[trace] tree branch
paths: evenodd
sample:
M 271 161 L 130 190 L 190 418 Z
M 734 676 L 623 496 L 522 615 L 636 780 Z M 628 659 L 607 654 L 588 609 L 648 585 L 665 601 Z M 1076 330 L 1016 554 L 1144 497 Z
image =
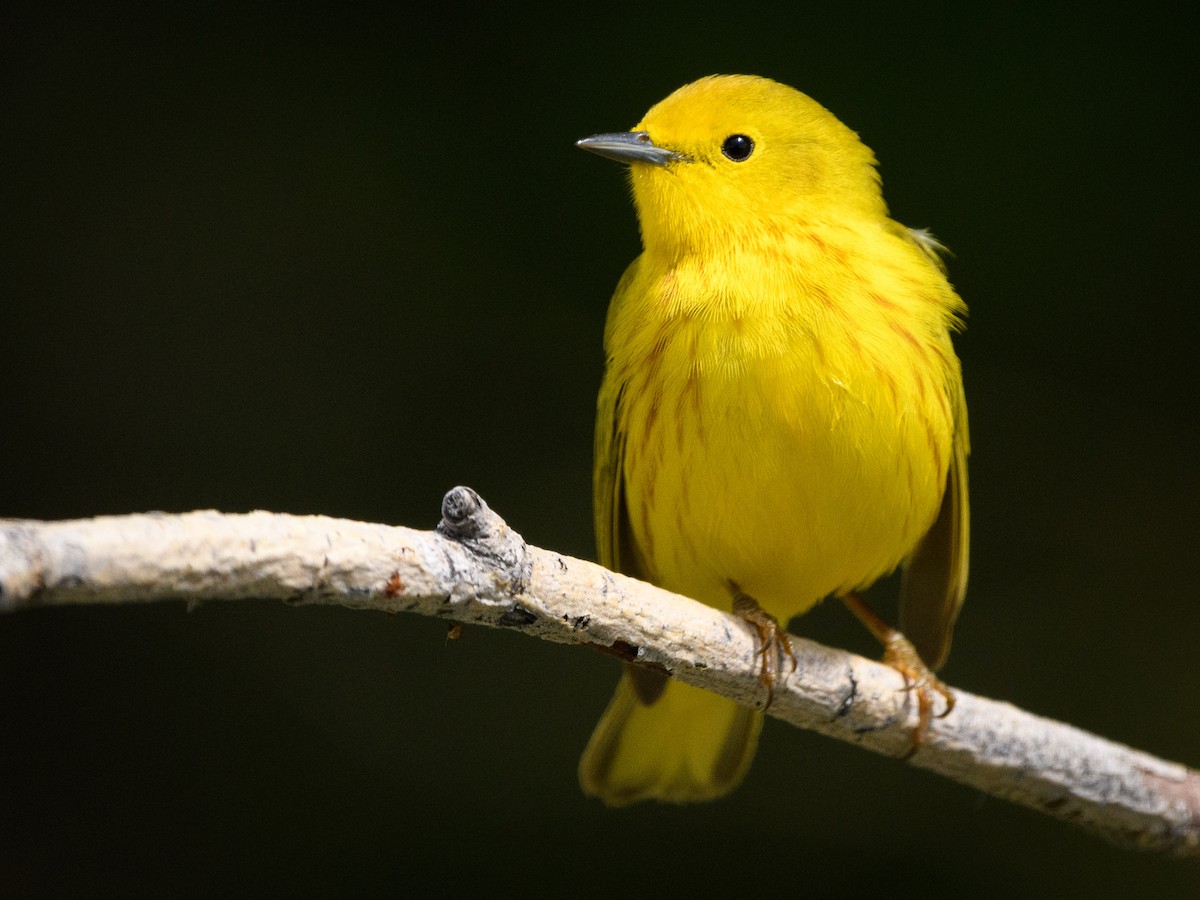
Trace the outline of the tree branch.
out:
M 448 492 L 436 533 L 313 516 L 254 513 L 233 516 L 207 511 L 179 515 L 149 514 L 54 522 L 0 519 L 0 612 L 67 604 L 268 599 L 420 614 L 510 629 L 562 643 L 589 644 L 628 661 L 669 671 L 674 677 L 751 706 L 763 705 L 755 638 L 737 617 L 577 559 L 527 545 L 468 487 Z M 1004 704 L 956 690 L 957 705 L 948 717 L 937 720 L 910 762 L 986 792 L 1070 821 L 1124 845 L 1182 856 L 1200 856 L 1200 776 L 1197 772 Z M 917 714 L 897 672 L 882 664 L 794 637 L 798 671 L 781 673 L 768 714 L 894 758 L 906 754 Z

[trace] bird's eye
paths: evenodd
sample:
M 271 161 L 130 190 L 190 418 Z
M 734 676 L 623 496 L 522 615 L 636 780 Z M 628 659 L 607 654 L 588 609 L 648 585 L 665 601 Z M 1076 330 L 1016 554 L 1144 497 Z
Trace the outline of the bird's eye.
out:
M 721 148 L 724 155 L 733 162 L 744 162 L 752 153 L 754 149 L 754 141 L 748 136 L 744 134 L 734 134 L 725 139 Z

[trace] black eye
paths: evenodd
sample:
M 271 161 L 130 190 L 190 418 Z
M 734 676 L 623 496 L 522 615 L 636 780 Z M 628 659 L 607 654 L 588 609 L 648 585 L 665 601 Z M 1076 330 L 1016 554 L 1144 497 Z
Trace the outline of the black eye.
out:
M 721 148 L 724 155 L 733 162 L 744 162 L 752 153 L 754 149 L 754 141 L 748 136 L 744 134 L 734 134 L 725 139 Z

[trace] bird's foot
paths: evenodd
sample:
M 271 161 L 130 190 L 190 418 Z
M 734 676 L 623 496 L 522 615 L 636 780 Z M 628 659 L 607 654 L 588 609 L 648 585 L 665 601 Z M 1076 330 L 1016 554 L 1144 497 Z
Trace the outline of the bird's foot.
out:
M 890 626 L 879 617 L 857 593 L 850 592 L 841 597 L 842 602 L 871 632 L 884 647 L 883 662 L 898 671 L 904 679 L 904 691 L 914 693 L 917 699 L 918 723 L 910 738 L 910 747 L 902 758 L 907 759 L 913 755 L 927 737 L 933 716 L 934 694 L 943 697 L 945 708 L 936 718 L 945 718 L 955 706 L 955 696 L 944 683 L 938 679 L 923 661 L 912 643 L 898 630 Z
M 762 658 L 758 682 L 767 690 L 767 699 L 762 709 L 768 708 L 773 700 L 774 686 L 780 675 L 785 659 L 790 661 L 791 671 L 795 672 L 797 668 L 797 657 L 789 635 L 774 616 L 765 611 L 753 597 L 738 591 L 733 596 L 733 612 L 755 629 L 759 644 L 758 655 Z
M 913 755 L 927 737 L 931 721 L 934 716 L 934 694 L 941 695 L 945 708 L 935 716 L 944 719 L 955 706 L 955 695 L 924 663 L 910 641 L 901 632 L 893 630 L 884 642 L 883 662 L 898 671 L 906 683 L 902 690 L 915 694 L 918 712 L 918 723 L 910 737 L 910 747 L 903 758 L 907 759 Z

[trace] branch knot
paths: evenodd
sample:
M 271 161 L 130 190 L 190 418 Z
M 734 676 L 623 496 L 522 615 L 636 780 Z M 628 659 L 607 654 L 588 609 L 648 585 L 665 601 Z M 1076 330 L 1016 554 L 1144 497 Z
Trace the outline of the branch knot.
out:
M 439 534 L 461 545 L 501 572 L 511 593 L 520 594 L 527 589 L 532 572 L 532 560 L 525 542 L 473 489 L 459 485 L 447 492 L 442 501 L 442 518 L 436 529 Z

